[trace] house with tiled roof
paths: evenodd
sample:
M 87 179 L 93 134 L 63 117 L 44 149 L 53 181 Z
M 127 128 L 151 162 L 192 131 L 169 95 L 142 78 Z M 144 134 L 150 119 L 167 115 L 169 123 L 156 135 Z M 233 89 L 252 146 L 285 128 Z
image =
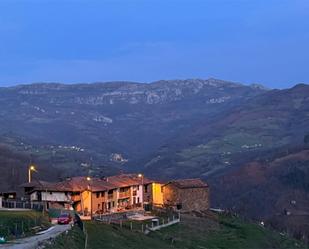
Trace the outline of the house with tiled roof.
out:
M 182 179 L 178 180 L 171 181 L 162 186 L 163 194 L 163 201 L 165 206 L 174 208 L 175 209 L 183 211 L 198 211 L 205 210 L 209 209 L 209 185 L 200 179 Z
M 89 215 L 116 212 L 137 209 L 142 209 L 152 207 L 172 207 L 177 209 L 190 210 L 200 210 L 208 208 L 208 185 L 200 179 L 188 179 L 171 181 L 166 184 L 149 179 L 139 174 L 122 174 L 101 178 L 79 177 L 72 177 L 56 183 L 35 180 L 31 182 L 22 185 L 31 202 L 43 202 L 46 208 L 57 207 L 72 209 L 84 215 Z
M 143 208 L 144 198 L 144 186 L 152 184 L 153 181 L 141 175 L 133 174 L 123 174 L 102 178 L 76 177 L 72 177 L 56 183 L 35 180 L 32 182 L 21 185 L 32 202 L 44 202 L 46 208 L 55 207 L 71 208 L 83 214 L 89 214 L 92 209 L 92 213 L 98 213 L 115 212 L 136 208 Z
M 25 194 L 29 196 L 30 201 L 35 202 L 42 202 L 45 204 L 45 208 L 58 207 L 60 207 L 69 208 L 71 203 L 71 193 L 72 191 L 70 187 L 65 185 L 61 182 L 55 182 L 57 183 L 35 180 L 34 181 L 20 185 L 25 189 Z

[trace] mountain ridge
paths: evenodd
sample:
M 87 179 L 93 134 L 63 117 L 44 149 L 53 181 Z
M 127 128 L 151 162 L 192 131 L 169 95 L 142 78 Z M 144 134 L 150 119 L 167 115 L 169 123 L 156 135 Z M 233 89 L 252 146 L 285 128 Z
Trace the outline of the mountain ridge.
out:
M 233 189 L 233 199 L 243 201 L 244 208 L 248 208 L 245 204 L 250 203 L 253 215 L 259 218 L 265 214 L 259 211 L 259 200 L 247 198 L 254 193 L 265 196 L 263 200 L 272 200 L 266 210 L 279 209 L 275 202 L 276 198 L 286 202 L 283 191 L 266 191 L 272 184 L 271 180 L 275 179 L 276 186 L 280 186 L 281 177 L 290 184 L 296 176 L 301 182 L 308 178 L 299 177 L 301 171 L 307 174 L 302 165 L 297 165 L 297 159 L 289 162 L 295 170 L 283 164 L 278 166 L 275 171 L 267 171 L 265 163 L 259 163 L 260 159 L 271 160 L 278 151 L 292 155 L 292 150 L 309 139 L 309 85 L 298 84 L 291 88 L 266 90 L 258 85 L 246 86 L 218 80 L 200 80 L 160 81 L 152 84 L 123 82 L 72 85 L 58 84 L 39 84 L 0 89 L 0 142 L 11 150 L 10 154 L 4 150 L 0 167 L 5 173 L 2 177 L 3 186 L 18 186 L 17 182 L 12 185 L 7 185 L 17 168 L 12 164 L 11 153 L 23 154 L 23 158 L 15 164 L 25 173 L 26 165 L 31 160 L 39 169 L 36 177 L 41 179 L 56 180 L 60 177 L 79 175 L 103 176 L 123 172 L 142 172 L 149 176 L 164 180 L 177 178 L 200 177 L 209 182 L 219 197 L 226 197 L 224 183 Z M 248 171 L 252 183 L 257 182 L 262 176 L 263 182 L 258 186 L 246 182 L 242 185 L 229 181 L 229 176 L 242 181 Z M 219 203 L 227 207 L 233 207 L 234 203 L 221 198 L 214 198 L 214 203 Z M 282 217 L 282 222 L 272 219 L 282 226 L 296 225 L 295 220 L 285 224 L 286 217 Z M 21 173 L 16 181 L 25 180 L 25 175 Z M 289 193 L 293 192 L 293 185 L 289 185 L 286 189 Z

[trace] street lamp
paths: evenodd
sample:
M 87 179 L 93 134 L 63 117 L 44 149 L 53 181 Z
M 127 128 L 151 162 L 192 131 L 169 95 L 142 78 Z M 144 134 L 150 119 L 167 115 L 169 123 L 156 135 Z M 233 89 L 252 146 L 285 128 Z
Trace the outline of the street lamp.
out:
M 143 174 L 139 173 L 138 175 L 138 179 L 139 177 L 141 179 L 142 191 L 142 197 L 141 204 L 142 202 L 142 207 L 143 209 L 144 199 L 144 186 L 143 182 L 144 178 Z
M 31 178 L 32 175 L 32 172 L 35 171 L 36 171 L 36 169 L 34 165 L 30 165 L 28 169 L 28 182 L 31 183 L 32 176 Z
M 90 213 L 91 221 L 93 217 L 92 210 L 93 212 L 92 205 L 92 193 L 90 181 L 91 181 L 91 177 L 89 175 L 88 177 L 86 177 L 87 182 L 88 180 L 88 189 L 90 192 Z

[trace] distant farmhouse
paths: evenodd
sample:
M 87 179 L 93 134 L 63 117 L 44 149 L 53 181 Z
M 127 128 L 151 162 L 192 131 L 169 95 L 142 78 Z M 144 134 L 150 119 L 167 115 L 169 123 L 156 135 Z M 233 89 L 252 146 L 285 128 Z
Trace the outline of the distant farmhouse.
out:
M 154 207 L 166 207 L 182 211 L 205 210 L 209 208 L 209 188 L 207 184 L 199 179 L 189 179 L 177 180 L 166 183 L 164 183 L 149 179 L 143 176 L 135 174 L 123 174 L 102 178 L 76 177 L 68 178 L 63 181 L 54 183 L 42 181 L 35 181 L 28 183 L 22 185 L 26 194 L 32 202 L 43 202 L 46 208 L 58 208 L 73 209 L 80 213 L 87 215 L 110 213 L 118 212 L 135 209 L 144 209 L 149 210 Z

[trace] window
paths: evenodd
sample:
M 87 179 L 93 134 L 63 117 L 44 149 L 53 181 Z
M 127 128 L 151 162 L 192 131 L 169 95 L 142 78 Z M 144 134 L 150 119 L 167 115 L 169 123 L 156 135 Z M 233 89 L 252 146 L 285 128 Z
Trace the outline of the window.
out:
M 100 192 L 97 192 L 96 194 L 96 198 L 99 198 L 100 196 Z
M 129 191 L 130 188 L 126 187 L 122 188 L 121 189 L 120 187 L 119 192 L 121 192 L 121 193 Z
M 140 198 L 138 196 L 137 200 L 137 203 L 140 203 Z
M 105 192 L 101 192 L 101 197 L 104 197 Z
M 110 195 L 114 194 L 113 193 L 113 190 L 109 190 L 108 193 Z
M 100 204 L 98 204 L 98 209 L 100 209 Z
M 144 188 L 144 192 L 147 193 L 148 191 L 148 185 L 145 185 Z

